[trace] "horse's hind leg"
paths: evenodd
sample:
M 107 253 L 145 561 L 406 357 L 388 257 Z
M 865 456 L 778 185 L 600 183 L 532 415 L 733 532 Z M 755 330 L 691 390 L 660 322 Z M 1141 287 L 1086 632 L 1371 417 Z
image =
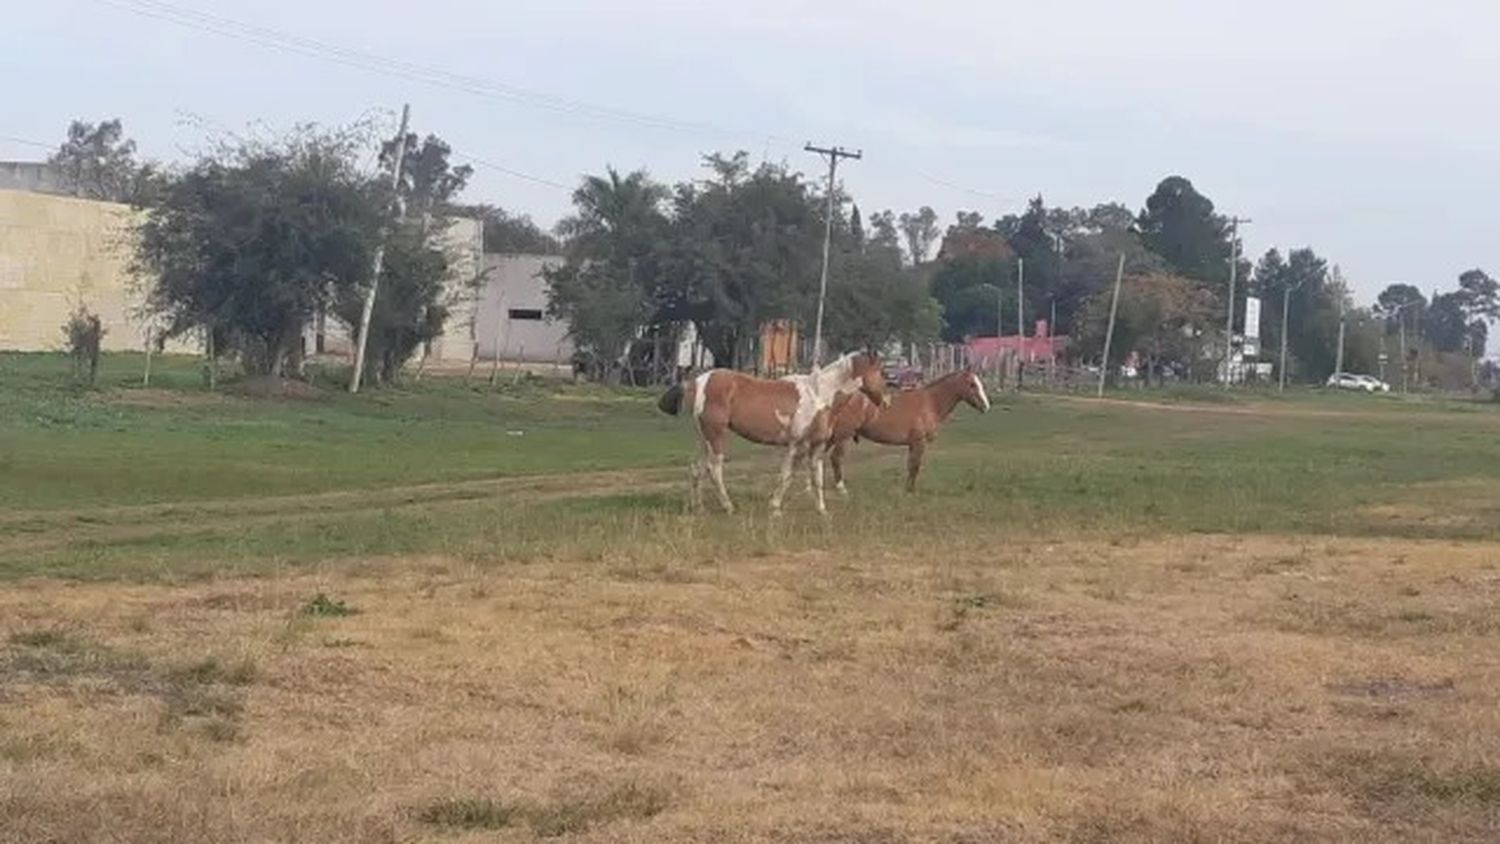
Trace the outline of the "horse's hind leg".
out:
M 702 482 L 704 473 L 706 472 L 707 448 L 706 443 L 701 443 L 690 464 L 690 484 L 689 505 L 691 510 L 695 512 L 701 511 L 703 507 Z
M 909 445 L 907 465 L 908 472 L 907 485 L 907 493 L 915 493 L 917 478 L 922 468 L 926 445 L 925 441 L 919 440 Z

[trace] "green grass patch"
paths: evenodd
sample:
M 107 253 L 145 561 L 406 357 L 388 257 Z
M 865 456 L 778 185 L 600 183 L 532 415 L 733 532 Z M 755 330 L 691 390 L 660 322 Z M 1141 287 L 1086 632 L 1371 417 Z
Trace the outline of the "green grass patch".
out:
M 603 824 L 623 819 L 650 819 L 670 806 L 671 794 L 664 788 L 632 781 L 604 789 L 595 794 L 583 793 L 542 802 L 497 800 L 489 797 L 470 797 L 440 800 L 418 810 L 415 815 L 419 821 L 432 825 L 464 830 L 493 830 L 522 825 L 528 826 L 536 837 L 549 838 L 580 833 Z
M 345 601 L 331 598 L 325 594 L 320 592 L 305 604 L 302 611 L 306 615 L 318 617 L 342 617 L 356 614 L 357 610 L 349 607 Z
M 164 360 L 161 392 L 129 389 L 126 361 L 109 356 L 100 391 L 74 390 L 62 357 L 0 355 L 0 373 L 15 389 L 1 391 L 0 452 L 0 578 L 36 574 L 89 578 L 176 578 L 262 572 L 306 562 L 432 553 L 493 565 L 561 558 L 649 567 L 667 559 L 690 565 L 788 551 L 926 550 L 970 544 L 1003 560 L 1012 540 L 1212 532 L 1495 539 L 1500 533 L 1500 409 L 1397 397 L 1332 395 L 1304 390 L 1269 403 L 1253 393 L 1205 405 L 1195 393 L 1129 395 L 1145 404 L 1005 393 L 988 416 L 960 406 L 932 448 L 916 496 L 901 493 L 904 452 L 864 442 L 852 452 L 849 503 L 832 496 L 832 520 L 815 518 L 796 483 L 782 524 L 771 524 L 765 509 L 776 452 L 737 440 L 730 445 L 729 484 L 740 514 L 686 513 L 686 464 L 695 447 L 690 422 L 660 415 L 647 391 L 526 382 L 501 390 L 448 378 L 352 396 L 333 390 L 311 401 L 232 399 L 204 394 L 188 361 Z M 546 489 L 501 488 L 487 478 L 546 475 Z M 637 473 L 602 481 L 577 474 L 601 468 Z M 330 492 L 346 496 L 337 500 L 270 497 Z M 120 507 L 178 501 L 148 511 Z

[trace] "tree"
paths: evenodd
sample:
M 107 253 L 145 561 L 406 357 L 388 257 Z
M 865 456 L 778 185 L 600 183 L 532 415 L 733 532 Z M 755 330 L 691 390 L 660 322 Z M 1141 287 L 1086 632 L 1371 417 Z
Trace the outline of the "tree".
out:
M 1286 315 L 1289 372 L 1295 372 L 1305 380 L 1321 381 L 1331 374 L 1336 361 L 1339 310 L 1347 295 L 1343 287 L 1329 284 L 1328 263 L 1309 248 L 1292 249 L 1284 261 L 1277 249 L 1270 249 L 1257 265 L 1253 280 L 1265 301 L 1265 324 L 1262 333 L 1266 355 L 1277 356 L 1280 349 L 1283 301 L 1289 303 Z
M 1147 200 L 1137 222 L 1146 246 L 1163 259 L 1177 274 L 1213 285 L 1225 283 L 1231 249 L 1229 226 L 1224 218 L 1216 213 L 1212 202 L 1197 191 L 1189 180 L 1179 176 L 1172 176 L 1163 180 Z
M 982 229 L 984 224 L 984 215 L 978 212 L 964 211 L 961 210 L 956 213 L 956 224 L 954 228 L 950 228 L 950 233 L 955 229 L 961 231 L 976 231 Z
M 660 246 L 666 237 L 668 221 L 662 209 L 669 191 L 640 170 L 624 175 L 609 167 L 604 176 L 587 176 L 573 195 L 575 214 L 558 225 L 566 240 L 564 265 L 543 271 L 548 285 L 549 315 L 567 321 L 570 336 L 589 370 L 597 377 L 613 379 L 641 327 L 650 322 L 656 305 L 655 289 L 661 279 Z
M 1125 259 L 1124 269 L 1127 274 L 1138 276 L 1167 273 L 1165 261 L 1145 247 L 1136 229 L 1134 214 L 1120 204 L 1107 203 L 1088 209 L 1071 209 L 1066 216 L 1072 220 L 1060 275 L 1050 301 L 1037 303 L 1039 307 L 1046 307 L 1050 316 L 1055 306 L 1057 324 L 1051 328 L 1055 334 L 1076 334 L 1078 316 L 1088 301 L 1102 291 L 1111 290 L 1119 259 L 1123 255 Z
M 922 273 L 915 268 L 903 268 L 899 252 L 873 250 L 868 252 L 841 252 L 835 258 L 829 283 L 828 310 L 825 331 L 831 347 L 836 349 L 881 348 L 894 341 L 905 343 L 925 342 L 936 337 L 941 327 L 941 307 L 929 294 Z
M 1003 236 L 995 230 L 984 227 L 983 217 L 980 213 L 959 211 L 955 225 L 949 227 L 943 238 L 938 251 L 938 260 L 944 262 L 969 256 L 1007 260 L 1014 259 L 1014 254 Z
M 529 216 L 522 214 L 513 214 L 497 206 L 486 204 L 458 205 L 452 207 L 453 214 L 481 220 L 483 247 L 486 253 L 509 254 L 559 255 L 563 248 L 557 238 L 542 229 Z
M 314 316 L 331 306 L 340 293 L 366 285 L 387 202 L 380 184 L 358 170 L 360 139 L 350 133 L 320 132 L 308 127 L 274 143 L 242 142 L 205 156 L 164 185 L 162 194 L 139 225 L 133 268 L 148 285 L 148 306 L 164 318 L 168 337 L 200 329 L 208 333 L 215 356 L 236 353 L 252 374 L 283 374 L 290 359 L 300 353 L 300 334 Z
M 451 147 L 436 135 L 430 135 L 420 143 L 416 133 L 409 133 L 404 140 L 405 150 L 402 160 L 402 172 L 399 184 L 407 216 L 419 219 L 424 229 L 430 225 L 435 213 L 449 211 L 454 198 L 466 185 L 474 170 L 468 165 L 453 166 L 450 161 Z M 380 163 L 387 170 L 393 165 L 396 151 L 395 141 L 382 144 Z
M 415 351 L 441 335 L 452 303 L 452 257 L 445 252 L 443 235 L 452 224 L 452 200 L 462 191 L 473 171 L 467 166 L 453 167 L 450 162 L 451 148 L 435 135 L 420 141 L 415 133 L 407 135 L 398 186 L 405 210 L 404 220 L 389 233 L 366 349 L 366 353 L 375 383 L 392 383 Z M 366 290 L 353 285 L 342 288 L 334 303 L 334 312 L 353 332 L 359 324 Z M 386 170 L 394 165 L 395 141 L 384 143 L 380 160 Z
M 135 141 L 124 138 L 122 122 L 117 118 L 96 124 L 75 120 L 69 126 L 67 139 L 47 161 L 58 173 L 71 195 L 96 200 L 144 204 L 158 185 L 160 176 L 152 166 L 139 164 L 135 159 L 136 146 Z
M 701 182 L 679 184 L 674 194 L 672 231 L 666 263 L 662 318 L 673 320 L 691 319 L 697 325 L 698 335 L 719 366 L 734 366 L 747 356 L 761 324 L 772 319 L 794 319 L 809 327 L 814 319 L 825 212 L 801 177 L 783 164 L 764 163 L 751 170 L 747 153 L 740 152 L 731 156 L 711 155 L 703 159 L 711 177 Z M 836 205 L 834 248 L 840 251 L 852 248 L 852 234 L 839 213 Z M 887 215 L 871 215 L 875 236 L 867 252 L 888 254 L 882 229 Z
M 1061 286 L 1062 258 L 1058 251 L 1054 234 L 1060 234 L 1051 228 L 1048 211 L 1041 196 L 1037 196 L 1028 202 L 1027 211 L 1009 225 L 1008 246 L 1024 263 L 1024 307 L 1027 324 L 1035 317 L 1048 311 L 1048 303 L 1055 299 Z
M 993 257 L 975 253 L 955 257 L 944 261 L 933 274 L 930 294 L 940 304 L 942 315 L 941 337 L 948 342 L 962 342 L 973 336 L 995 336 L 1001 313 L 1015 314 L 1014 278 L 1015 268 L 1013 259 Z
M 870 216 L 870 226 L 871 236 L 869 242 L 871 247 L 894 250 L 899 259 L 901 252 L 901 240 L 895 214 L 890 210 L 885 210 Z
M 99 317 L 88 309 L 86 305 L 80 303 L 61 327 L 69 354 L 72 359 L 75 380 L 82 382 L 87 371 L 87 384 L 91 387 L 96 386 L 98 366 L 100 359 L 102 339 L 106 332 Z
M 1422 315 L 1427 305 L 1426 299 L 1415 286 L 1403 283 L 1395 283 L 1388 286 L 1378 295 L 1375 313 L 1391 324 L 1391 331 L 1395 330 L 1396 321 L 1400 318 L 1406 318 L 1408 326 L 1422 322 Z
M 1466 296 L 1461 290 L 1434 295 L 1424 315 L 1422 326 L 1423 337 L 1435 351 L 1449 353 L 1467 351 L 1466 347 L 1471 339 Z
M 1482 270 L 1475 268 L 1462 273 L 1459 279 L 1459 293 L 1462 299 L 1466 319 L 1469 323 L 1467 340 L 1471 357 L 1476 360 L 1484 355 L 1489 321 L 1500 318 L 1500 285 Z M 1477 367 L 1474 374 L 1477 379 Z
M 1215 314 L 1213 298 L 1193 279 L 1161 273 L 1128 276 L 1122 283 L 1108 367 L 1113 371 L 1134 351 L 1145 359 L 1145 377 L 1162 379 L 1169 370 L 1186 376 L 1202 358 L 1202 345 Z M 1097 356 L 1102 354 L 1113 294 L 1113 290 L 1100 292 L 1090 299 L 1085 309 L 1079 347 L 1084 355 Z
M 930 206 L 922 206 L 916 213 L 902 213 L 899 218 L 899 228 L 906 244 L 912 265 L 917 266 L 927 262 L 940 235 L 937 213 Z

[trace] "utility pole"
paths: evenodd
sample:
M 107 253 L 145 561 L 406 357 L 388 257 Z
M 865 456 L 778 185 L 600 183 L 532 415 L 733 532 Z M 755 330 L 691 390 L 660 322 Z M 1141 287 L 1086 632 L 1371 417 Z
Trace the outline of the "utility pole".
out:
M 1054 242 L 1057 261 L 1057 275 L 1054 281 L 1054 292 L 1050 299 L 1050 316 L 1048 326 L 1048 333 L 1049 337 L 1056 335 L 1056 295 L 1055 290 L 1060 287 L 1063 277 L 1064 255 L 1064 237 L 1060 234 L 1053 232 L 1049 234 Z
M 1017 293 L 1018 297 L 1016 314 L 1018 334 L 1018 356 L 1024 339 L 1024 258 L 1017 258 Z
M 385 248 L 386 231 L 382 231 L 381 239 L 374 251 L 372 277 L 363 304 L 357 336 L 353 371 L 349 387 L 350 393 L 358 393 L 362 380 L 371 319 L 381 273 Z M 399 131 L 396 137 L 395 154 L 391 177 L 391 181 L 395 211 L 394 217 L 399 224 L 403 211 L 400 187 L 410 112 L 410 107 L 408 103 L 403 108 Z
M 1119 258 L 1111 305 L 1110 315 L 1106 333 L 1103 356 L 1100 369 L 1100 377 L 1097 396 L 1103 399 L 1107 375 L 1110 369 L 1109 361 L 1118 303 L 1120 293 L 1125 257 L 1122 251 Z
M 1231 227 L 1231 250 L 1225 347 L 1226 351 L 1225 360 L 1224 384 L 1226 388 L 1232 385 L 1232 370 L 1233 332 L 1235 304 L 1235 289 L 1237 277 L 1238 251 L 1239 246 L 1238 233 L 1238 225 L 1252 223 L 1251 219 L 1232 217 L 1228 221 Z
M 1285 286 L 1283 292 L 1283 300 L 1281 333 L 1280 344 L 1279 383 L 1278 392 L 1284 392 L 1286 380 L 1286 364 L 1288 341 L 1289 298 L 1294 286 Z
M 1411 300 L 1397 308 L 1395 313 L 1399 321 L 1400 348 L 1402 379 L 1402 393 L 1405 394 L 1408 390 L 1409 366 L 1406 337 L 1406 322 L 1405 311 L 1413 305 L 1417 304 L 1419 300 Z
M 825 148 L 815 146 L 809 142 L 804 147 L 805 151 L 815 153 L 827 157 L 829 164 L 827 183 L 827 211 L 818 303 L 815 327 L 812 368 L 821 367 L 823 351 L 823 342 L 822 338 L 825 302 L 829 268 L 832 230 L 835 205 L 835 180 L 838 163 L 841 158 L 857 160 L 862 159 L 862 151 L 850 151 L 837 146 Z
M 1343 371 L 1345 336 L 1345 293 L 1340 289 L 1339 326 L 1338 346 L 1337 348 L 1335 373 Z

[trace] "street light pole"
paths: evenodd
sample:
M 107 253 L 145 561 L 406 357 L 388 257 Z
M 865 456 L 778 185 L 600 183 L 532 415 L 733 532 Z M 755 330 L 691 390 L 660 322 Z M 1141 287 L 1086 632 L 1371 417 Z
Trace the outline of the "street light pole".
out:
M 1224 384 L 1227 389 L 1232 383 L 1233 332 L 1239 243 L 1237 233 L 1239 224 L 1247 224 L 1253 221 L 1245 218 L 1231 217 L 1229 221 L 1231 228 L 1231 250 L 1226 329 L 1224 369 Z

